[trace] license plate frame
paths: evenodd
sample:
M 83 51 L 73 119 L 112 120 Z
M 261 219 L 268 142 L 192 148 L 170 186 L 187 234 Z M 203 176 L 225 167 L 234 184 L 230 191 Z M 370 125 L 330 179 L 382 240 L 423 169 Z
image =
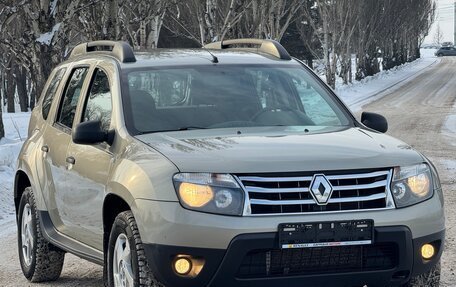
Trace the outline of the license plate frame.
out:
M 323 247 L 340 246 L 365 245 L 369 245 L 374 243 L 374 221 L 370 219 L 364 219 L 362 220 L 328 221 L 322 222 L 292 223 L 283 223 L 278 225 L 279 243 L 279 248 L 284 249 L 311 248 Z

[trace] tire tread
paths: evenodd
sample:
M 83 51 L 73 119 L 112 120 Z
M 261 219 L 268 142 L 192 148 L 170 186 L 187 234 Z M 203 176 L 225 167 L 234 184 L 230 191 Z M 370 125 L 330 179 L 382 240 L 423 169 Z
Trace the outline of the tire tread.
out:
M 30 267 L 33 268 L 28 276 L 24 273 L 28 280 L 32 282 L 38 282 L 55 281 L 60 277 L 63 267 L 65 254 L 66 253 L 54 246 L 45 239 L 42 234 L 39 215 L 36 209 L 36 204 L 34 195 L 31 187 L 27 187 L 24 191 L 21 200 L 26 200 L 30 205 L 34 219 L 36 235 L 35 236 L 35 244 L 36 248 L 34 252 L 35 254 L 35 258 Z M 19 241 L 20 224 L 22 222 L 18 221 L 18 239 Z M 22 269 L 28 268 L 24 266 L 23 260 L 20 260 Z M 22 256 L 21 249 L 19 245 L 19 256 Z M 22 217 L 22 207 L 20 213 Z M 26 204 L 21 204 L 22 206 Z

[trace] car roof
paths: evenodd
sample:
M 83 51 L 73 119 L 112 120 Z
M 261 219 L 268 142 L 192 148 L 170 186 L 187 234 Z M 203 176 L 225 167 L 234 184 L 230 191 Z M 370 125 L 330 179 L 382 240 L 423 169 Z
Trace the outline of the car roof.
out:
M 124 63 L 112 56 L 104 53 L 93 53 L 76 57 L 69 59 L 61 64 L 64 64 L 87 59 L 117 61 L 121 69 L 128 69 L 154 67 L 165 67 L 195 65 L 202 65 L 213 64 L 213 54 L 218 60 L 218 64 L 242 64 L 253 65 L 257 64 L 264 65 L 272 64 L 293 65 L 299 65 L 296 60 L 283 60 L 265 53 L 239 50 L 231 50 L 227 51 L 202 49 L 156 49 L 146 52 L 135 52 L 136 61 Z
M 276 64 L 295 65 L 298 63 L 293 60 L 282 60 L 266 53 L 237 50 L 223 51 L 219 50 L 197 49 L 157 49 L 150 52 L 135 52 L 136 62 L 132 63 L 120 63 L 122 68 L 137 68 L 155 66 L 172 66 L 195 65 L 202 65 L 213 64 L 213 56 L 217 57 L 218 64 Z
M 72 51 L 67 61 L 61 64 L 71 63 L 82 60 L 101 60 L 105 59 L 111 61 L 115 60 L 121 69 L 153 67 L 196 65 L 210 65 L 218 63 L 223 64 L 249 64 L 247 65 L 260 64 L 264 65 L 271 64 L 299 65 L 298 61 L 292 59 L 286 50 L 277 42 L 273 40 L 247 39 L 234 39 L 209 44 L 201 48 L 193 49 L 154 49 L 143 52 L 134 51 L 132 47 L 126 42 L 104 41 L 95 41 L 79 44 Z M 231 47 L 236 44 L 250 45 L 243 48 L 239 48 Z M 257 48 L 251 48 L 252 45 Z

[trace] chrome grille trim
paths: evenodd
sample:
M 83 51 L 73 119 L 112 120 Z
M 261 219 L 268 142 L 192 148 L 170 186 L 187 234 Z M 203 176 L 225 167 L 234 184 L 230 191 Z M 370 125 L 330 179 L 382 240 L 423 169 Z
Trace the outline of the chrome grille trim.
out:
M 250 186 L 245 186 L 245 190 L 249 192 L 262 193 L 278 193 L 276 192 L 285 193 L 290 193 L 305 192 L 309 192 L 309 188 L 284 188 L 270 189 L 258 187 Z
M 334 193 L 327 203 L 332 207 L 323 206 L 321 209 L 310 195 L 309 189 L 313 176 L 269 176 L 243 175 L 235 176 L 235 178 L 243 189 L 245 193 L 245 197 L 244 216 L 267 216 L 312 214 L 358 212 L 386 210 L 395 208 L 394 201 L 390 190 L 390 186 L 393 169 L 379 171 L 349 174 L 330 172 L 330 175 L 324 175 L 333 185 Z M 276 212 L 260 212 L 267 206 L 278 209 Z M 300 206 L 301 210 L 290 212 L 290 208 L 296 208 Z M 334 211 L 338 204 L 340 209 Z M 256 207 L 256 211 L 252 211 L 252 207 Z M 383 205 L 382 199 L 385 201 Z
M 387 182 L 386 180 L 382 180 L 374 183 L 369 184 L 351 185 L 333 186 L 333 190 L 337 191 L 361 189 L 369 189 L 379 187 L 386 186 Z
M 313 177 L 312 176 L 304 177 L 264 177 L 246 176 L 242 176 L 238 178 L 242 181 L 246 181 L 265 182 L 282 182 L 301 181 L 311 181 Z
M 251 199 L 250 202 L 251 204 L 266 205 L 276 205 L 280 202 L 280 205 L 288 205 L 309 204 L 315 204 L 315 201 L 313 199 L 309 200 L 285 200 L 275 201 L 267 200 Z M 328 203 L 342 203 L 346 202 L 367 201 L 375 200 L 379 199 L 386 198 L 386 194 L 374 194 L 374 195 L 362 197 L 337 198 L 333 198 L 329 199 Z
M 238 176 L 239 180 L 243 181 L 266 182 L 282 182 L 305 181 L 311 181 L 313 177 L 312 176 L 296 177 L 270 177 L 248 176 Z M 391 171 L 377 171 L 375 172 L 358 174 L 334 175 L 330 175 L 326 176 L 327 180 L 355 179 L 377 177 L 377 176 L 388 175 Z

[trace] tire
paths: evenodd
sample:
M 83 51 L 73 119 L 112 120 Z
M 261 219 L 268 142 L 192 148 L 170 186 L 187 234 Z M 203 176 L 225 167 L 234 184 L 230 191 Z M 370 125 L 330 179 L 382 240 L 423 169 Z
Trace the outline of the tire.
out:
M 425 273 L 415 277 L 412 277 L 408 284 L 404 285 L 404 287 L 439 287 L 441 270 L 440 262 L 438 262 L 432 269 Z
M 135 219 L 131 211 L 126 211 L 121 213 L 116 217 L 111 230 L 108 247 L 108 254 L 107 258 L 108 262 L 108 286 L 111 287 L 125 286 L 130 287 L 165 287 L 157 281 L 150 270 L 145 254 L 143 245 Z
M 441 57 L 443 57 L 443 55 L 444 54 L 440 53 L 436 56 Z
M 65 252 L 49 243 L 43 236 L 41 232 L 40 221 L 36 207 L 34 195 L 31 188 L 27 187 L 24 191 L 19 205 L 18 214 L 18 234 L 17 238 L 19 255 L 19 259 L 22 271 L 25 277 L 32 282 L 39 282 L 54 281 L 59 278 L 63 267 Z

